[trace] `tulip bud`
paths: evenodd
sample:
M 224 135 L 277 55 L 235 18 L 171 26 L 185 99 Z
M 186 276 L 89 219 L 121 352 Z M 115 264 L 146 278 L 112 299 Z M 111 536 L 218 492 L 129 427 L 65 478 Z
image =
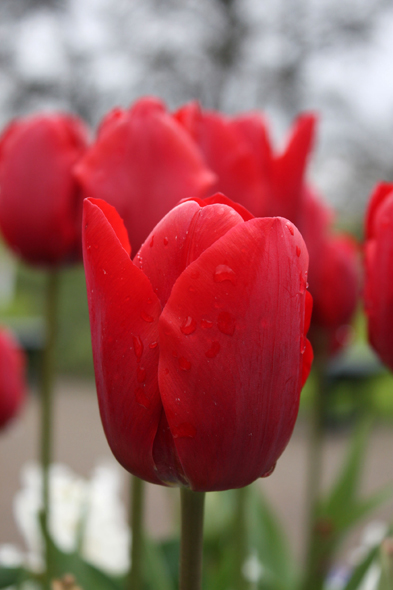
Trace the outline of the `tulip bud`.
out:
M 24 379 L 25 361 L 23 353 L 12 334 L 4 328 L 0 330 L 0 429 L 7 425 L 10 420 L 18 413 L 24 401 L 25 395 L 25 383 Z
M 0 139 L 0 228 L 8 245 L 26 262 L 34 265 L 53 266 L 78 260 L 81 256 L 80 238 L 81 232 L 82 202 L 80 192 L 72 173 L 74 165 L 87 146 L 87 131 L 80 120 L 69 115 L 47 114 L 16 120 L 10 124 Z
M 84 203 L 83 246 L 97 389 L 104 430 L 114 455 L 125 468 L 142 479 L 161 485 L 183 485 L 197 491 L 208 491 L 242 487 L 261 477 L 269 475 L 291 436 L 298 410 L 300 390 L 310 370 L 312 350 L 306 335 L 311 313 L 311 298 L 306 289 L 308 254 L 303 239 L 293 224 L 282 218 L 253 219 L 243 208 L 232 208 L 228 199 L 213 198 L 211 202 L 189 200 L 172 209 L 152 231 L 132 261 L 129 242 L 121 219 L 113 208 L 104 201 L 88 199 Z

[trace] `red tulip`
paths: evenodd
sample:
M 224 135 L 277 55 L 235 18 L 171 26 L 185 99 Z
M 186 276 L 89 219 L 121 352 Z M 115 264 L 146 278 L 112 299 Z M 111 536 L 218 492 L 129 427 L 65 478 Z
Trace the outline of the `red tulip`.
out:
M 297 216 L 303 197 L 304 175 L 314 136 L 315 116 L 311 114 L 302 115 L 296 122 L 284 150 L 278 154 L 274 153 L 269 136 L 267 125 L 260 113 L 253 112 L 231 118 L 215 111 L 203 111 L 195 101 L 182 107 L 175 115 L 184 126 L 202 150 L 208 165 L 217 175 L 217 181 L 212 190 L 222 191 L 235 201 L 239 202 L 257 216 L 283 216 L 298 224 Z
M 82 203 L 79 190 L 72 175 L 72 168 L 85 149 L 87 142 L 87 132 L 81 121 L 68 115 L 38 115 L 30 118 L 13 121 L 0 138 L 0 228 L 9 246 L 28 263 L 39 265 L 57 265 L 81 258 L 81 229 Z
M 204 197 L 214 181 L 214 176 L 204 163 L 200 151 L 180 124 L 167 112 L 163 103 L 155 98 L 142 98 L 126 111 L 115 109 L 104 119 L 95 142 L 77 168 L 76 173 L 84 189 L 84 196 L 103 199 L 116 207 L 123 219 L 128 231 L 133 248 L 137 250 L 155 225 L 166 213 L 184 197 Z
M 376 188 L 369 203 L 366 220 L 365 268 L 366 272 L 365 283 L 365 307 L 368 320 L 369 339 L 371 344 L 386 365 L 393 370 L 393 348 L 392 344 L 393 322 L 393 284 L 392 280 L 393 258 L 393 184 L 381 183 Z
M 189 200 L 177 206 L 160 221 L 132 261 L 127 233 L 117 212 L 103 200 L 85 200 L 83 228 L 83 246 L 97 387 L 101 416 L 108 441 L 116 458 L 130 472 L 150 482 L 163 485 L 186 485 L 197 491 L 216 490 L 240 487 L 270 473 L 289 440 L 297 415 L 300 389 L 310 370 L 312 351 L 306 336 L 311 312 L 311 298 L 306 290 L 307 250 L 299 231 L 283 218 L 254 219 L 213 198 L 212 203 Z
M 25 361 L 23 353 L 12 334 L 4 328 L 0 330 L 0 429 L 4 427 L 19 411 L 23 403 L 25 396 L 25 384 L 24 377 Z

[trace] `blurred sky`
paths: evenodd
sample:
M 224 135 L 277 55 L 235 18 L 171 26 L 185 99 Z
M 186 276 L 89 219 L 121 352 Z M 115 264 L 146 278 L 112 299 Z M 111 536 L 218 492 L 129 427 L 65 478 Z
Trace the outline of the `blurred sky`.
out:
M 297 112 L 312 109 L 320 115 L 317 149 L 311 167 L 312 179 L 328 201 L 338 208 L 344 217 L 360 219 L 371 189 L 379 179 L 393 180 L 393 4 L 388 0 L 0 0 L 0 126 L 4 126 L 10 118 L 49 108 L 75 111 L 94 127 L 106 111 L 116 105 L 127 106 L 141 95 L 154 94 L 163 98 L 171 109 L 195 97 L 207 108 L 219 108 L 229 113 L 258 108 L 266 112 L 271 122 L 272 133 L 279 147 Z

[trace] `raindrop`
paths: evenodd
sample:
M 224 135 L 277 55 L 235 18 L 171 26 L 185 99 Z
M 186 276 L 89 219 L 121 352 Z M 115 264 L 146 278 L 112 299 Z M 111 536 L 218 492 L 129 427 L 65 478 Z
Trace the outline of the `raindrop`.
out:
M 158 346 L 158 342 L 156 341 L 155 341 L 151 343 L 150 342 L 149 347 L 150 349 L 154 349 Z
M 300 257 L 301 253 L 301 250 L 299 246 L 296 246 L 296 253 L 297 257 Z
M 197 325 L 196 321 L 190 316 L 188 316 L 183 322 L 181 326 L 180 327 L 181 332 L 186 335 L 189 335 L 195 332 Z
M 188 423 L 183 423 L 179 425 L 179 426 L 171 428 L 172 435 L 174 439 L 181 438 L 194 438 L 197 432 L 195 427 L 192 424 Z
M 169 241 L 168 237 L 164 237 L 163 242 L 164 246 L 167 246 L 169 242 Z
M 153 247 L 154 243 L 154 235 L 152 235 L 150 242 L 150 247 Z
M 307 338 L 303 335 L 301 335 L 300 340 L 300 353 L 303 355 L 306 349 L 306 344 Z
M 276 466 L 276 463 L 274 463 L 266 472 L 261 475 L 262 479 L 263 478 L 270 476 L 274 471 Z
M 145 322 L 150 323 L 154 322 L 154 318 L 150 315 L 148 314 L 144 311 L 142 311 L 140 315 L 140 316 Z
M 206 357 L 211 358 L 212 358 L 216 357 L 220 350 L 220 345 L 218 341 L 213 341 L 209 350 L 205 352 Z
M 226 281 L 230 281 L 232 284 L 236 285 L 237 279 L 237 277 L 235 273 L 228 265 L 223 264 L 217 266 L 215 271 L 214 274 L 214 281 L 220 283 Z
M 221 312 L 218 317 L 217 322 L 218 329 L 224 334 L 229 335 L 233 335 L 236 325 L 236 321 L 232 314 L 228 312 Z
M 139 336 L 133 336 L 133 340 L 134 352 L 137 358 L 138 362 L 139 362 L 143 352 L 143 344 Z
M 146 379 L 146 371 L 145 369 L 138 366 L 137 371 L 137 380 L 139 383 L 143 383 Z
M 287 223 L 286 226 L 292 236 L 294 235 L 294 229 L 292 225 L 293 224 Z
M 191 368 L 191 362 L 183 357 L 179 357 L 179 366 L 181 370 L 185 371 L 189 371 Z
M 199 271 L 195 270 L 194 270 L 190 272 L 190 275 L 192 279 L 198 279 L 200 275 Z
M 205 319 L 202 319 L 201 322 L 201 327 L 204 329 L 208 329 L 212 328 L 213 324 L 213 322 L 209 320 Z

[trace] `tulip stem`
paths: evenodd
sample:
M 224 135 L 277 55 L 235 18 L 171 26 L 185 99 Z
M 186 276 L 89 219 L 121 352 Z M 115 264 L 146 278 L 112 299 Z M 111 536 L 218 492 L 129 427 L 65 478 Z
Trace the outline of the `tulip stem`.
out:
M 143 524 L 144 490 L 144 483 L 140 478 L 133 476 L 131 480 L 130 490 L 131 492 L 129 521 L 132 536 L 130 540 L 131 549 L 130 556 L 131 561 L 128 582 L 128 590 L 140 590 L 142 586 L 142 565 L 143 543 Z
M 304 590 L 317 590 L 323 586 L 324 580 L 325 568 L 321 562 L 322 555 L 320 555 L 321 545 L 318 535 L 318 504 L 320 499 L 322 472 L 323 428 L 323 424 L 325 412 L 325 404 L 327 392 L 326 367 L 324 363 L 320 362 L 315 364 L 316 385 L 312 401 L 309 448 L 309 458 L 307 488 L 306 496 L 307 500 L 308 519 L 307 524 L 306 569 L 306 575 L 305 579 Z
M 201 590 L 202 568 L 203 542 L 203 527 L 205 492 L 194 492 L 182 487 L 181 492 L 181 534 L 180 559 L 179 590 Z
M 41 447 L 40 451 L 42 472 L 42 527 L 45 543 L 45 554 L 46 570 L 44 584 L 44 588 L 50 588 L 51 568 L 49 541 L 49 523 L 50 501 L 49 469 L 52 456 L 53 397 L 55 351 L 57 328 L 58 296 L 59 290 L 59 275 L 57 270 L 50 270 L 47 277 L 45 317 L 45 344 L 43 354 L 41 385 Z
M 246 512 L 248 492 L 248 487 L 244 487 L 235 490 L 235 509 L 233 533 L 234 533 L 234 555 L 233 559 L 234 571 L 234 587 L 238 590 L 247 590 L 249 585 L 243 574 L 243 567 L 247 557 L 247 539 Z

